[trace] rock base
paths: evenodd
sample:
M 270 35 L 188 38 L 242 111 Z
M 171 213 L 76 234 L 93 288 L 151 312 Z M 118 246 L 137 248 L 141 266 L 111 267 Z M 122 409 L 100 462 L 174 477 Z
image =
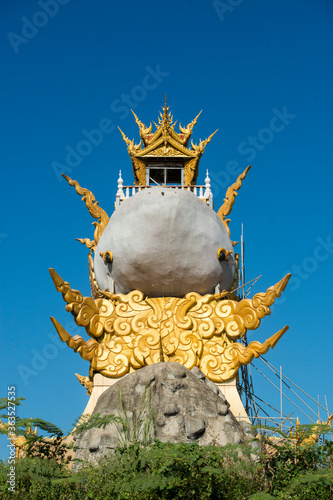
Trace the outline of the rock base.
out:
M 75 458 L 97 463 L 100 458 L 110 453 L 120 444 L 134 436 L 137 440 L 146 442 L 155 439 L 164 442 L 178 443 L 183 442 L 196 442 L 200 445 L 216 445 L 221 446 L 246 442 L 251 436 L 251 428 L 248 423 L 241 425 L 230 410 L 230 406 L 225 397 L 216 385 L 212 382 L 196 367 L 190 370 L 177 363 L 169 362 L 150 365 L 124 377 L 104 392 L 99 398 L 93 412 L 101 417 L 112 415 L 119 416 L 123 423 L 109 424 L 104 428 L 93 428 L 83 432 L 75 438 L 77 450 Z

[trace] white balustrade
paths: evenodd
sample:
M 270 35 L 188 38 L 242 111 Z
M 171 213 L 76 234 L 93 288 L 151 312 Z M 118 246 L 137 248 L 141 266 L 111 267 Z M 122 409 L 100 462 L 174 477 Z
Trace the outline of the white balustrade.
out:
M 203 200 L 207 205 L 213 208 L 213 195 L 210 186 L 210 179 L 207 170 L 207 175 L 205 181 L 205 185 L 182 186 L 176 185 L 168 185 L 162 187 L 169 189 L 190 191 L 196 196 Z M 121 205 L 120 204 L 124 201 L 140 192 L 144 189 L 153 189 L 155 186 L 123 186 L 123 180 L 121 176 L 121 172 L 120 170 L 118 181 L 118 188 L 116 196 L 116 207 Z

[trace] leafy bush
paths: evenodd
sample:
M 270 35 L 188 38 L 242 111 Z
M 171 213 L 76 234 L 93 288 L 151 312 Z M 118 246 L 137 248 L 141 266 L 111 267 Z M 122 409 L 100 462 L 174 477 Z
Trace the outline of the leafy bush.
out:
M 314 430 L 318 433 L 331 431 L 330 427 L 324 424 L 320 424 L 299 426 L 296 433 L 289 435 L 276 428 L 269 429 L 280 435 L 281 441 L 275 442 L 266 437 L 263 440 L 263 453 L 261 459 L 264 471 L 265 486 L 265 490 L 281 498 L 319 499 L 324 498 L 331 498 L 325 496 L 324 490 L 329 493 L 330 491 L 333 499 L 333 492 L 330 488 L 329 479 L 328 479 L 333 472 L 332 464 L 333 448 L 333 442 L 327 440 L 320 444 L 309 438 L 314 435 Z M 310 492 L 312 482 L 314 488 L 322 488 L 323 496 L 305 496 L 305 486 L 307 484 Z M 320 470 L 325 471 L 321 476 Z
M 332 432 L 325 426 L 299 426 L 296 433 L 287 435 L 275 428 L 270 430 L 281 435 L 282 440 L 274 441 L 262 431 L 262 454 L 258 463 L 251 460 L 252 449 L 249 445 L 209 446 L 199 447 L 197 443 L 187 444 L 174 444 L 151 441 L 153 420 L 148 393 L 140 410 L 130 422 L 122 405 L 118 416 L 84 418 L 76 428 L 77 433 L 93 427 L 104 427 L 112 422 L 118 426 L 120 445 L 112 455 L 101 460 L 97 466 L 81 463 L 78 471 L 71 470 L 66 458 L 68 449 L 64 443 L 62 431 L 52 424 L 39 419 L 16 419 L 16 429 L 27 438 L 26 457 L 16 460 L 15 467 L 16 485 L 14 493 L 8 489 L 8 475 L 11 463 L 0 462 L 0 498 L 5 500 L 14 498 L 28 500 L 75 500 L 92 498 L 96 500 L 112 499 L 119 500 L 174 500 L 178 499 L 199 500 L 241 500 L 245 499 L 258 500 L 326 500 L 333 499 L 333 441 L 315 442 L 313 432 Z M 49 434 L 49 438 L 38 436 L 30 431 L 33 424 Z
M 53 424 L 45 421 L 39 418 L 20 418 L 16 414 L 12 418 L 15 422 L 15 437 L 20 436 L 25 437 L 25 442 L 22 449 L 24 456 L 31 457 L 38 457 L 42 458 L 55 459 L 59 461 L 63 461 L 68 451 L 67 447 L 64 443 L 64 435 L 62 430 Z M 0 412 L 0 434 L 8 434 L 7 425 L 1 419 L 8 419 L 8 415 Z M 7 409 L 8 402 L 8 398 L 0 398 L 0 411 Z M 25 398 L 18 398 L 10 403 L 18 407 Z M 47 437 L 40 435 L 32 431 L 33 427 L 47 433 Z
M 90 469 L 90 474 L 94 479 L 94 496 L 110 494 L 110 498 L 121 499 L 153 500 L 158 499 L 172 500 L 177 498 L 205 500 L 214 498 L 219 499 L 241 500 L 259 488 L 259 476 L 257 472 L 258 467 L 251 461 L 239 460 L 237 447 L 216 447 L 212 446 L 200 447 L 196 444 L 175 444 L 155 442 L 150 448 L 140 447 L 136 445 L 120 449 L 115 456 L 107 459 L 96 469 Z M 251 450 L 243 448 L 242 453 L 249 455 Z
M 77 473 L 72 473 L 67 464 L 51 459 L 45 459 L 38 457 L 18 460 L 16 464 L 16 493 L 9 492 L 6 485 L 8 468 L 8 464 L 0 463 L 0 497 L 4 499 L 17 498 L 31 500 L 81 499 L 86 498 L 123 500 L 128 499 L 143 500 L 168 499 L 213 500 L 236 499 L 269 500 L 275 498 L 283 499 L 320 500 L 333 499 L 332 442 L 327 442 L 322 445 L 312 445 L 308 450 L 293 450 L 289 443 L 280 445 L 278 452 L 271 456 L 264 455 L 259 463 L 254 463 L 248 458 L 251 450 L 244 446 L 240 447 L 243 459 L 239 458 L 240 446 L 216 447 L 212 446 L 200 447 L 196 444 L 172 444 L 155 441 L 150 447 L 137 444 L 118 448 L 115 454 L 102 460 L 97 467 L 85 464 Z

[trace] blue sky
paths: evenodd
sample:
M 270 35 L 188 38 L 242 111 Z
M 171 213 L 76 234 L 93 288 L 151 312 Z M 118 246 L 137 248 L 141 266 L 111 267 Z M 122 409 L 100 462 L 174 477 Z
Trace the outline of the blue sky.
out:
M 201 160 L 198 182 L 203 183 L 207 167 L 210 171 L 216 211 L 222 203 L 227 188 L 250 162 L 253 166 L 234 205 L 230 227 L 233 240 L 239 240 L 240 226 L 244 223 L 246 246 L 246 279 L 263 275 L 252 292 L 264 291 L 290 271 L 294 277 L 270 317 L 264 320 L 259 330 L 249 333 L 249 340 L 263 341 L 286 324 L 291 328 L 266 358 L 276 366 L 282 364 L 284 373 L 321 402 L 326 394 L 328 403 L 333 408 L 331 290 L 333 255 L 332 206 L 332 24 L 333 6 L 329 0 L 260 1 L 256 0 L 139 2 L 15 0 L 1 4 L 1 142 L 2 202 L 0 232 L 1 272 L 1 395 L 6 397 L 8 385 L 16 385 L 17 395 L 27 398 L 20 415 L 50 420 L 66 430 L 84 409 L 88 397 L 73 373 L 88 374 L 88 364 L 56 338 L 49 316 L 54 316 L 64 325 L 73 321 L 51 281 L 47 268 L 54 267 L 65 280 L 88 296 L 87 250 L 74 239 L 93 236 L 92 219 L 76 194 L 58 174 L 62 170 L 91 190 L 109 215 L 113 212 L 118 172 L 121 167 L 125 185 L 134 182 L 127 150 L 116 127 L 120 126 L 129 137 L 138 139 L 137 128 L 129 111 L 130 105 L 145 124 L 156 119 L 166 93 L 175 118 L 186 124 L 203 109 L 192 138 L 196 141 L 219 129 Z M 277 407 L 279 400 L 263 377 L 254 380 L 256 393 Z M 84 143 L 95 128 L 103 131 L 93 136 L 96 144 Z M 0 456 L 7 456 L 3 442 Z

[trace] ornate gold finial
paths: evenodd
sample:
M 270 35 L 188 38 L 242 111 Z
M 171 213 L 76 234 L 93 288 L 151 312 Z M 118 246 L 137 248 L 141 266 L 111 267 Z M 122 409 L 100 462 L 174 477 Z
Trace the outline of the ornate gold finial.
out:
M 251 167 L 252 166 L 248 166 L 244 171 L 244 172 L 239 175 L 235 183 L 230 186 L 227 190 L 223 205 L 220 208 L 217 213 L 217 214 L 221 219 L 230 237 L 230 232 L 229 225 L 230 219 L 226 219 L 225 217 L 230 214 L 235 200 L 235 198 L 238 194 L 237 190 L 241 189 L 242 181 L 246 176 Z
M 150 137 L 149 137 L 152 131 L 152 123 L 150 123 L 149 127 L 146 127 L 139 119 L 132 109 L 131 110 L 133 114 L 137 125 L 138 125 L 139 129 L 140 136 L 143 141 L 145 144 L 146 145 L 149 141 Z
M 81 304 L 83 300 L 82 294 L 77 290 L 71 290 L 69 283 L 64 281 L 58 274 L 54 269 L 50 268 L 49 271 L 53 282 L 57 291 L 62 293 L 64 301 L 71 306 L 66 306 L 66 310 L 72 312 L 76 312 L 79 308 L 79 304 Z
M 165 93 L 165 103 L 163 108 L 163 114 L 161 111 L 158 117 L 158 121 L 159 125 L 163 128 L 174 128 L 175 123 L 173 123 L 173 117 L 170 110 L 170 112 L 169 113 L 169 108 L 167 105 L 167 97 Z
M 208 138 L 203 141 L 200 140 L 198 145 L 193 143 L 193 141 L 192 139 L 191 144 L 193 151 L 194 151 L 200 155 L 202 155 L 204 151 L 206 146 L 211 140 L 218 130 L 218 128 L 216 131 L 211 134 Z
M 123 132 L 118 125 L 118 128 L 122 135 L 122 137 L 127 146 L 128 153 L 131 155 L 135 154 L 142 149 L 142 145 L 141 140 L 139 144 L 135 144 L 134 139 L 132 140 L 129 139 Z
M 78 375 L 80 374 L 75 373 L 75 375 L 82 386 L 84 386 L 87 390 L 87 394 L 90 395 L 92 394 L 93 387 L 93 383 L 90 379 L 89 377 Z
M 76 180 L 73 180 L 65 174 L 61 174 L 68 182 L 72 186 L 74 186 L 77 193 L 82 196 L 82 199 L 85 203 L 88 210 L 90 214 L 93 218 L 97 219 L 97 222 L 92 222 L 95 227 L 94 236 L 94 243 L 87 239 L 80 239 L 79 241 L 83 244 L 87 244 L 87 247 L 94 250 L 109 220 L 107 213 L 100 207 L 98 201 L 95 200 L 95 197 L 92 192 L 85 188 L 82 188 Z
M 202 109 L 198 114 L 193 120 L 193 121 L 189 123 L 186 127 L 182 127 L 180 123 L 179 126 L 180 133 L 184 135 L 184 138 L 182 139 L 184 142 L 185 143 L 188 141 L 191 136 L 193 129 L 196 124 L 198 119 L 202 112 Z

